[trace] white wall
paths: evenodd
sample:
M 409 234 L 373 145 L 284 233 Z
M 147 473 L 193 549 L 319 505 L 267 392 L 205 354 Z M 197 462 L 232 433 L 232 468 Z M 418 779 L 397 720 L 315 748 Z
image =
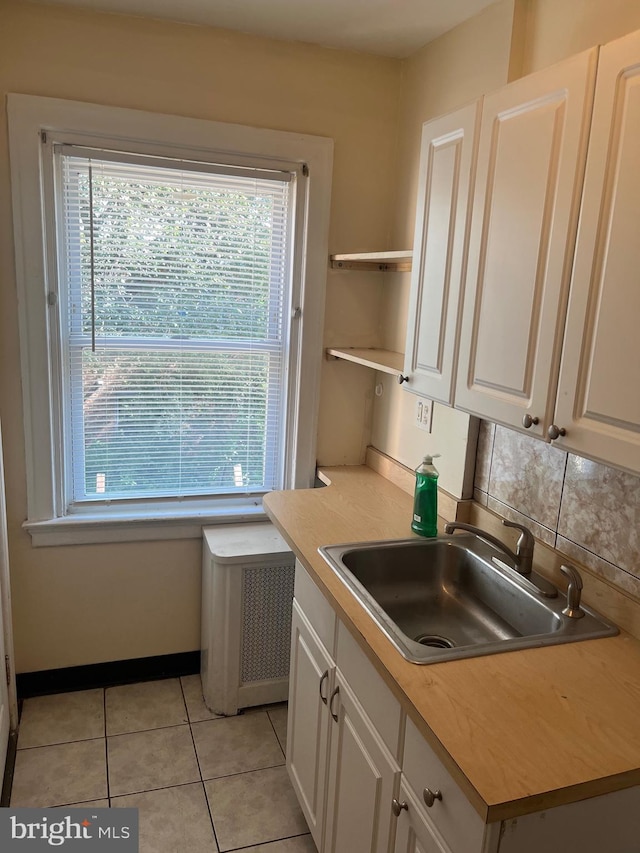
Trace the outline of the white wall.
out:
M 64 98 L 327 136 L 335 140 L 330 251 L 375 247 L 388 240 L 401 63 L 395 60 L 265 39 L 210 28 L 6 0 L 0 4 L 0 93 L 13 92 Z M 0 409 L 3 424 L 17 670 L 21 672 L 199 649 L 200 589 L 200 540 L 34 549 L 21 526 L 26 516 L 25 467 L 6 129 L 4 117 L 0 127 Z M 336 422 L 323 423 L 320 442 L 333 457 L 348 462 L 358 462 L 364 423 L 358 406 L 368 394 L 368 378 L 353 378 L 344 410 L 351 413 L 336 430 Z M 361 327 L 345 319 L 342 286 L 330 283 L 326 317 L 328 334 L 348 344 L 368 335 L 367 298 L 357 287 L 347 308 L 362 319 Z M 345 393 L 342 378 L 327 370 L 322 386 L 323 406 Z
M 421 128 L 424 122 L 473 100 L 485 92 L 505 84 L 508 80 L 511 58 L 514 17 L 514 0 L 500 0 L 473 18 L 424 47 L 405 62 L 400 103 L 399 134 L 392 247 L 400 250 L 412 246 L 415 214 Z M 386 392 L 373 401 L 372 445 L 410 467 L 416 468 L 424 453 L 441 453 L 437 464 L 441 487 L 457 497 L 471 497 L 473 464 L 468 462 L 475 450 L 476 423 L 465 414 L 435 403 L 432 435 L 415 426 L 415 397 L 386 378 L 382 380 Z M 411 273 L 398 273 L 389 280 L 382 297 L 381 314 L 385 319 L 381 343 L 384 348 L 403 352 L 405 347 L 406 322 Z
M 0 90 L 73 99 L 329 136 L 335 139 L 330 251 L 337 252 L 406 248 L 412 244 L 421 123 L 499 86 L 520 70 L 526 73 L 640 27 L 640 3 L 627 0 L 501 0 L 403 62 L 342 51 L 274 41 L 219 30 L 7 0 L 0 6 Z M 26 671 L 198 649 L 199 645 L 200 545 L 199 540 L 35 549 L 21 527 L 26 514 L 25 468 L 6 130 L 4 119 L 0 126 L 0 414 L 3 421 L 17 668 Z M 413 425 L 413 398 L 384 378 L 385 396 L 373 399 L 376 375 L 356 365 L 328 361 L 323 368 L 318 456 L 324 464 L 358 463 L 370 438 L 382 450 L 414 467 L 426 449 L 443 453 L 441 484 L 454 494 L 461 487 L 469 445 L 467 416 L 435 407 L 433 436 L 429 439 Z M 409 275 L 376 278 L 331 271 L 328 280 L 325 345 L 378 345 L 403 350 Z

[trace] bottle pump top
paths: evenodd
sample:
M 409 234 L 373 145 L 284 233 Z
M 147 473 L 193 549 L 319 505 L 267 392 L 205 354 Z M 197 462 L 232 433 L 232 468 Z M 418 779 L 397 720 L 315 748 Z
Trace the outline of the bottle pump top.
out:
M 433 459 L 438 458 L 442 455 L 440 454 L 434 454 L 432 455 L 425 455 L 423 458 L 423 463 L 427 465 L 432 465 L 433 463 Z

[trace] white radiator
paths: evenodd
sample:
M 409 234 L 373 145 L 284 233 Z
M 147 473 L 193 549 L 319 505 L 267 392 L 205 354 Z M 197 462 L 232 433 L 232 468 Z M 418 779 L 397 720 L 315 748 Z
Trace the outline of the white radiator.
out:
M 217 714 L 234 715 L 241 708 L 287 700 L 288 687 L 291 616 L 294 584 L 294 556 L 271 523 L 228 525 L 203 529 L 201 672 L 204 700 L 210 710 Z

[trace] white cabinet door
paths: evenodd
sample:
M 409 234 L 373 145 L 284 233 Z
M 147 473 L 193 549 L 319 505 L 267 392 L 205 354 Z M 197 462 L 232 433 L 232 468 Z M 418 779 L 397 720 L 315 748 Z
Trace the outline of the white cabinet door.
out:
M 578 235 L 556 409 L 556 426 L 566 429 L 566 437 L 556 443 L 587 456 L 640 472 L 640 285 L 639 281 L 640 259 L 640 33 L 636 32 L 601 48 L 580 224 Z
M 457 339 L 461 289 L 465 270 L 472 177 L 475 165 L 475 141 L 481 105 L 479 101 L 423 125 L 417 202 L 411 289 L 404 371 L 408 378 L 406 389 L 449 405 L 453 404 L 453 391 L 457 351 Z
M 332 714 L 325 842 L 324 853 L 389 853 L 391 846 L 392 815 L 391 806 L 399 781 L 400 769 L 378 734 L 362 711 L 357 701 L 338 672 L 329 707 Z
M 287 745 L 287 768 L 291 781 L 317 847 L 321 849 L 324 820 L 329 726 L 328 698 L 333 687 L 335 671 L 334 664 L 294 600 L 293 607 Z
M 484 98 L 479 144 L 455 399 L 455 406 L 494 421 L 522 429 L 524 415 L 539 419 L 530 432 L 545 434 L 553 413 L 571 267 L 583 178 L 597 55 L 597 48 L 521 79 Z

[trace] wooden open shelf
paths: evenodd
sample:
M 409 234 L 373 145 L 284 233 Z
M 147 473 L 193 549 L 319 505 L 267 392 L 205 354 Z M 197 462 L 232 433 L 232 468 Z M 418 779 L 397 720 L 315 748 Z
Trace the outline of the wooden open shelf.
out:
M 371 348 L 327 348 L 326 353 L 327 358 L 342 359 L 393 375 L 401 374 L 404 366 L 404 354 L 387 350 Z
M 403 251 L 339 254 L 330 255 L 330 263 L 332 269 L 353 270 L 398 271 L 411 271 L 413 251 L 409 250 Z

